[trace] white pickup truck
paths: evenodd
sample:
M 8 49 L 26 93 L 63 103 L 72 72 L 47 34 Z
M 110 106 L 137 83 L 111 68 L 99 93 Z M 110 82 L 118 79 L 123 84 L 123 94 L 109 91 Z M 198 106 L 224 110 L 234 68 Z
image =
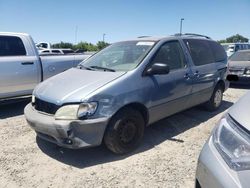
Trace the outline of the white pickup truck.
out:
M 37 84 L 50 77 L 66 70 L 77 65 L 82 61 L 91 55 L 80 55 L 74 54 L 70 55 L 50 56 L 39 56 L 37 49 L 30 35 L 21 33 L 6 33 L 0 32 L 0 101 L 3 100 L 16 97 L 30 95 Z

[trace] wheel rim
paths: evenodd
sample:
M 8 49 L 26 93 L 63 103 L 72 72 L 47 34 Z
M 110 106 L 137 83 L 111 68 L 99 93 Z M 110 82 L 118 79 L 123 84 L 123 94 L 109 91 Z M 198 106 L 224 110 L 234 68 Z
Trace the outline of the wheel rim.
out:
M 221 90 L 217 90 L 215 94 L 214 101 L 215 106 L 217 107 L 221 104 L 222 98 L 222 91 Z
M 120 139 L 123 144 L 129 144 L 133 142 L 136 137 L 137 128 L 136 127 L 136 123 L 134 121 L 130 120 L 127 120 L 122 123 L 119 131 L 119 135 Z

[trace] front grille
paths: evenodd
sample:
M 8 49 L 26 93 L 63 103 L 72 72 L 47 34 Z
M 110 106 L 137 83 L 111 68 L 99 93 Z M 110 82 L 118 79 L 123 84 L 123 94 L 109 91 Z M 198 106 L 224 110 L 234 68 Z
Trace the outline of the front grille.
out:
M 37 98 L 35 98 L 35 103 L 32 104 L 36 110 L 50 114 L 55 114 L 56 112 L 56 111 L 61 107 L 57 105 L 52 103 L 47 102 Z

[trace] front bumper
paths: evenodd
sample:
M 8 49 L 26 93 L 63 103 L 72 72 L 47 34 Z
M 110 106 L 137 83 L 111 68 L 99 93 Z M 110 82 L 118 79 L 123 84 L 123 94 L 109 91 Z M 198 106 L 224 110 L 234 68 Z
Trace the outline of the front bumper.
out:
M 102 143 L 102 139 L 108 122 L 108 118 L 103 118 L 83 120 L 55 120 L 54 116 L 53 116 L 39 112 L 33 108 L 31 104 L 29 104 L 24 108 L 24 113 L 27 121 L 31 128 L 35 130 L 38 136 L 46 140 L 54 143 L 60 146 L 73 149 L 100 145 Z
M 249 177 L 250 173 L 250 171 L 249 170 L 241 171 L 235 171 L 230 168 L 226 163 L 217 150 L 212 142 L 212 136 L 204 146 L 202 150 L 198 161 L 196 175 L 196 179 L 199 183 L 199 185 L 203 188 L 211 187 L 216 188 L 223 188 L 225 187 L 230 188 L 245 187 L 249 187 L 250 181 Z

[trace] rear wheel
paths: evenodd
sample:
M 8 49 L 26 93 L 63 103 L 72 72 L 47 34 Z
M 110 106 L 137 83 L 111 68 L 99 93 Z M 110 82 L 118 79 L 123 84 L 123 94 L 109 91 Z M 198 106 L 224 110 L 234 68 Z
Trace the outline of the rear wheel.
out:
M 107 148 L 113 152 L 118 154 L 122 154 L 127 153 L 134 150 L 139 144 L 143 137 L 144 133 L 144 125 L 145 123 L 143 118 L 140 112 L 131 108 L 124 108 L 116 114 L 114 116 L 111 120 L 107 128 L 106 132 L 104 136 L 104 141 Z
M 205 103 L 206 108 L 210 111 L 216 111 L 221 105 L 223 97 L 223 90 L 222 86 L 218 85 L 214 90 L 214 91 L 210 99 L 207 103 Z

